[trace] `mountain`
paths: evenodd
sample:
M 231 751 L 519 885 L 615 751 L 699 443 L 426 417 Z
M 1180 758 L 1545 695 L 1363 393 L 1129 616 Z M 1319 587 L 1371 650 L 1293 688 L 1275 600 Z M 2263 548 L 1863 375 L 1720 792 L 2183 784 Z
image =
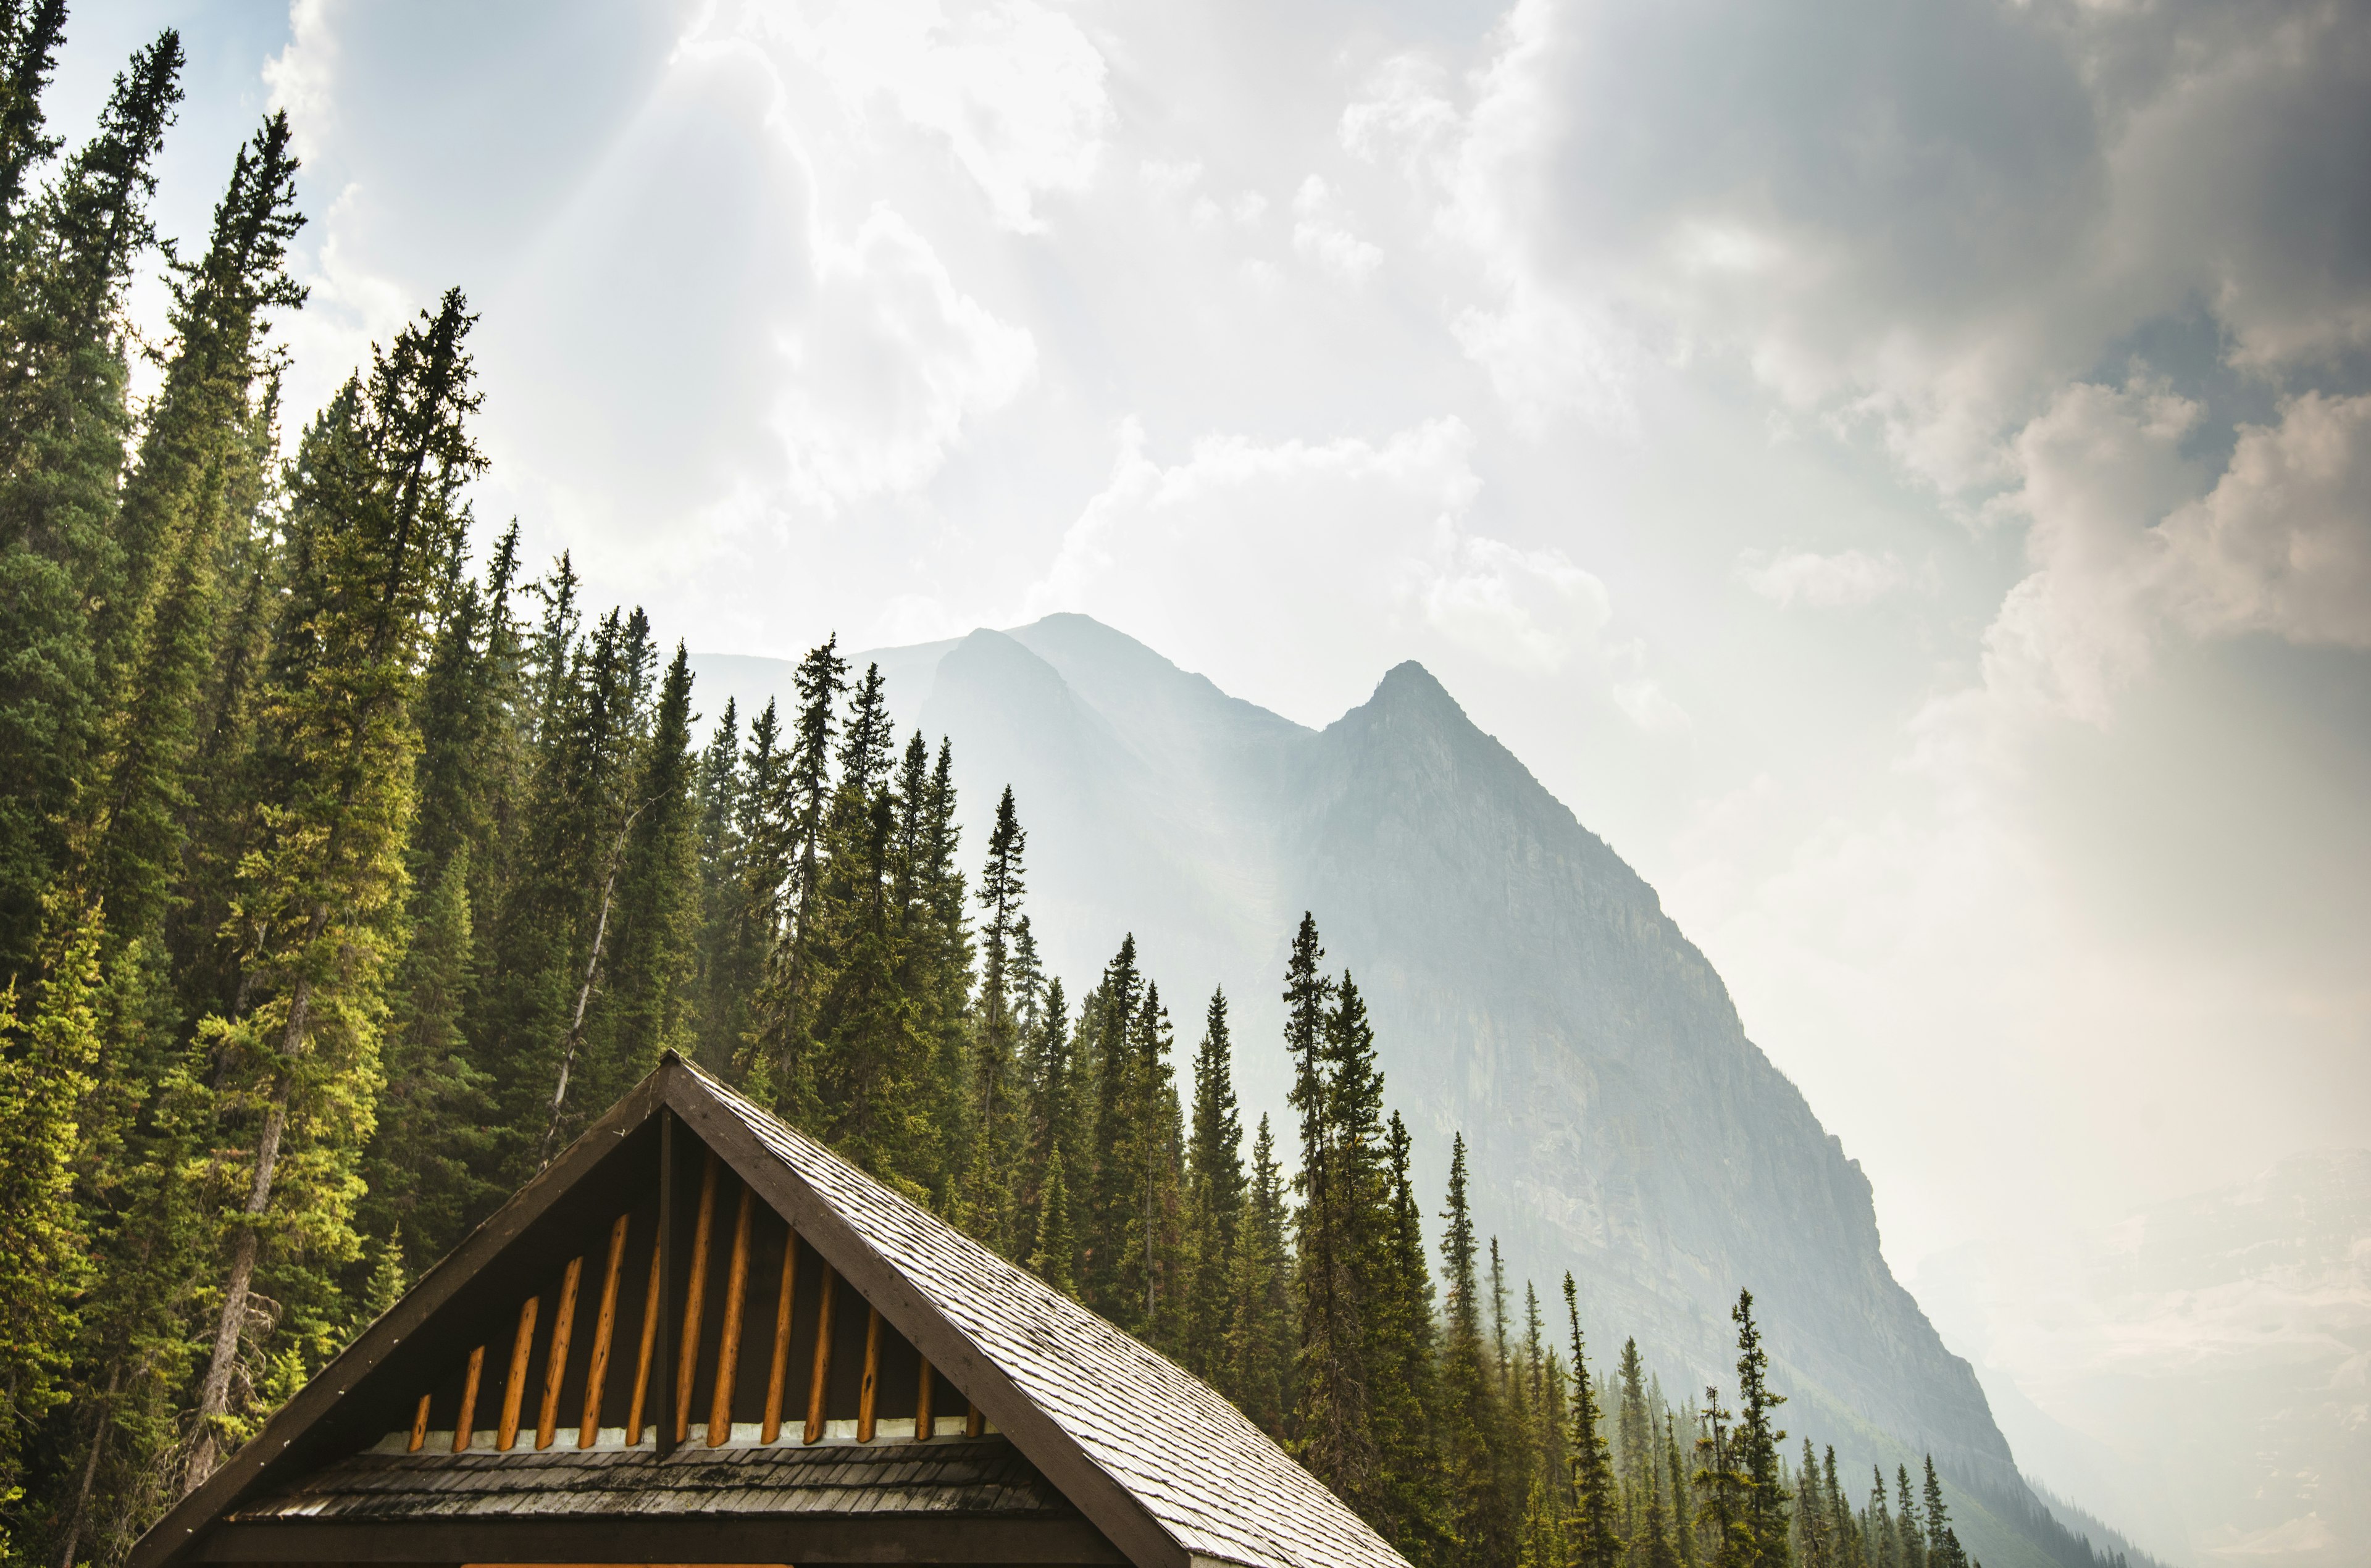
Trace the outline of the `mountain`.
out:
M 1987 1563 L 2080 1562 L 2027 1490 L 1969 1364 L 1951 1354 L 1882 1258 L 1868 1179 L 1746 1033 L 1720 978 L 1641 879 L 1414 662 L 1388 671 L 1368 701 L 1317 732 L 1246 703 L 1089 617 L 1062 614 L 1017 629 L 876 654 L 901 723 L 952 740 L 968 846 L 981 845 L 1000 790 L 1011 784 L 1028 836 L 1029 910 L 1053 971 L 1085 985 L 1130 929 L 1185 1037 L 1213 985 L 1234 1003 L 1240 1084 L 1248 1110 L 1280 1110 L 1290 1066 L 1278 1042 L 1285 944 L 1303 908 L 1314 911 L 1334 968 L 1353 971 L 1372 1009 L 1391 1098 L 1417 1133 L 1419 1189 L 1441 1192 L 1452 1133 L 1468 1140 L 1476 1223 L 1503 1240 L 1515 1292 L 1530 1277 L 1548 1298 L 1571 1268 L 1602 1357 L 1630 1332 L 1672 1392 L 1734 1384 L 1731 1307 L 1741 1286 L 1752 1288 L 1792 1427 L 1834 1444 L 1856 1475 L 1930 1451 L 1959 1485 L 1965 1539 Z M 704 706 L 790 698 L 787 663 L 697 657 Z

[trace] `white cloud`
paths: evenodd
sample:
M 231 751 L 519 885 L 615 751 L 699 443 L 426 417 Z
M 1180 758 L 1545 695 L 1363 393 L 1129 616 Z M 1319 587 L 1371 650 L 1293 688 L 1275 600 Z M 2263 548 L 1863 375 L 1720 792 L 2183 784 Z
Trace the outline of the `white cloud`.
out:
M 796 498 L 829 512 L 861 497 L 914 490 L 935 475 L 971 421 L 1009 403 L 1027 383 L 1037 361 L 1034 338 L 961 291 L 934 248 L 899 214 L 879 207 L 845 244 L 830 244 L 817 255 L 819 292 L 782 342 L 789 371 L 773 421 L 790 462 L 790 485 Z
M 1330 193 L 1323 179 L 1313 174 L 1307 177 L 1295 196 L 1293 243 L 1297 253 L 1313 259 L 1340 278 L 1353 283 L 1364 282 L 1380 266 L 1384 257 L 1380 248 L 1357 236 L 1332 216 Z
M 2121 391 L 2086 383 L 2068 389 L 2019 435 L 2016 446 L 2025 485 L 2008 502 L 2030 520 L 2026 550 L 2032 571 L 2011 590 L 1984 637 L 1985 691 L 2013 710 L 2107 721 L 2118 693 L 2146 670 L 2166 640 L 2263 633 L 2297 642 L 2371 647 L 2371 397 L 2338 400 L 2309 394 L 2286 403 L 2275 426 L 2242 428 L 2233 459 L 2210 489 L 2180 444 L 2201 414 L 2196 403 L 2149 388 Z
M 330 18 L 330 0 L 294 0 L 289 8 L 289 40 L 280 52 L 264 62 L 261 72 L 271 107 L 289 113 L 295 144 L 300 156 L 310 157 L 330 124 L 336 100 L 335 86 L 340 53 Z
M 1511 672 L 1549 674 L 1599 663 L 1611 607 L 1604 583 L 1556 549 L 1525 549 L 1474 531 L 1466 515 L 1482 485 L 1472 465 L 1474 433 L 1460 420 L 1428 421 L 1374 444 L 1359 438 L 1266 444 L 1225 434 L 1201 438 L 1184 461 L 1165 465 L 1149 455 L 1140 425 L 1126 423 L 1111 478 L 1070 528 L 1048 572 L 1028 594 L 1024 616 L 1074 608 L 1114 621 L 1235 691 L 1311 722 L 1330 720 L 1383 667 L 1430 647 L 1455 649 Z M 1621 673 L 1629 709 L 1642 725 L 1676 722 L 1676 712 L 1646 675 L 1641 659 Z M 1250 643 L 1229 628 L 1259 628 Z
M 810 87 L 833 94 L 848 115 L 860 118 L 883 102 L 908 125 L 938 137 L 989 202 L 1000 225 L 1017 232 L 1037 232 L 1046 226 L 1035 206 L 1043 194 L 1083 192 L 1094 180 L 1113 117 L 1104 57 L 1081 28 L 1063 11 L 1027 0 L 1003 0 L 1000 4 L 942 6 L 934 0 L 864 0 L 777 8 L 735 7 L 729 18 L 711 17 L 694 43 L 738 36 L 775 44 L 807 68 Z
M 1750 548 L 1740 554 L 1735 574 L 1752 592 L 1787 606 L 1800 604 L 1819 609 L 1864 605 L 1906 587 L 1911 580 L 1908 571 L 1892 552 L 1868 553 L 1855 548 L 1829 555 L 1800 551 L 1775 553 Z

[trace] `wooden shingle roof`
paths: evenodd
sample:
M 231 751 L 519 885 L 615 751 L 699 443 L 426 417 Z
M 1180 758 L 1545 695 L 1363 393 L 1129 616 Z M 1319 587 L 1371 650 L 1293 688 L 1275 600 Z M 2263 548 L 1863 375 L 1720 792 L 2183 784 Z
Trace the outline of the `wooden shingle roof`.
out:
M 129 1568 L 336 1561 L 798 1562 L 804 1568 L 861 1564 L 1111 1563 L 1141 1568 L 1407 1568 L 1384 1541 L 1207 1384 L 670 1054 L 656 1070 L 415 1286 L 139 1542 Z M 784 1350 L 794 1343 L 814 1374 L 788 1377 Z M 706 1300 L 697 1282 L 730 1251 Z M 569 1340 L 581 1286 L 585 1328 Z M 854 1297 L 833 1318 L 832 1289 Z
M 719 1106 L 839 1214 L 867 1247 L 906 1279 L 1092 1461 L 1118 1482 L 1188 1554 L 1255 1568 L 1407 1568 L 1382 1538 L 1207 1384 L 1025 1271 L 1011 1263 L 697 1070 L 688 1069 Z

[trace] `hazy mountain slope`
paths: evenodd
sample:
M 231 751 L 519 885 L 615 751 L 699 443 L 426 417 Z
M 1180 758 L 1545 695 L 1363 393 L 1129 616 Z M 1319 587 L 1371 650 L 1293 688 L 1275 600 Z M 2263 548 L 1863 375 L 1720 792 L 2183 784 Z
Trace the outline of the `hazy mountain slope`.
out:
M 896 651 L 899 720 L 953 740 L 970 848 L 1009 781 L 1029 830 L 1030 907 L 1055 971 L 1082 985 L 1131 928 L 1187 1042 L 1210 986 L 1223 983 L 1235 1005 L 1241 1082 L 1251 1109 L 1280 1109 L 1288 1065 L 1276 1043 L 1283 947 L 1302 908 L 1316 911 L 1334 967 L 1351 967 L 1374 1009 L 1392 1098 L 1419 1135 L 1418 1178 L 1429 1194 L 1441 1190 L 1452 1131 L 1473 1146 L 1477 1221 L 1505 1239 L 1510 1269 L 1551 1294 L 1564 1268 L 1575 1270 L 1598 1332 L 1634 1332 L 1673 1392 L 1734 1378 L 1730 1305 L 1741 1284 L 1754 1289 L 1795 1421 L 1858 1462 L 1929 1448 L 1956 1473 L 2021 1506 L 2027 1497 L 1971 1369 L 1949 1351 L 1882 1260 L 1868 1180 L 1744 1032 L 1718 975 L 1662 911 L 1655 893 L 1413 663 L 1389 672 L 1369 701 L 1316 732 L 1239 700 L 1092 619 L 1062 615 L 1009 633 L 979 632 L 944 648 L 926 686 L 914 682 L 918 651 Z M 2013 1527 L 1977 1517 L 1971 1542 L 1995 1567 L 2041 1560 Z

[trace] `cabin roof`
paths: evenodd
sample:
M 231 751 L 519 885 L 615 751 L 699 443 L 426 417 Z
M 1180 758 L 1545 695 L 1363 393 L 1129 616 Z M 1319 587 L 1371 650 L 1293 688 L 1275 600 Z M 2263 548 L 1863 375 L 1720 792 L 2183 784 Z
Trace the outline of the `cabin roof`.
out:
M 133 1552 L 132 1568 L 218 1562 L 363 1561 L 396 1549 L 368 1534 L 395 1530 L 420 1561 L 604 1562 L 694 1558 L 692 1529 L 713 1562 L 1130 1563 L 1135 1568 L 1407 1568 L 1386 1542 L 1212 1389 L 1133 1338 L 669 1053 L 659 1066 L 330 1363 L 225 1465 L 154 1526 Z M 864 1444 L 744 1441 L 739 1426 L 717 1447 L 678 1440 L 626 1447 L 524 1444 L 506 1451 L 389 1452 L 390 1414 L 429 1422 L 424 1388 L 487 1335 L 488 1313 L 522 1315 L 512 1383 L 526 1358 L 526 1277 L 545 1277 L 629 1202 L 649 1216 L 673 1213 L 665 1182 L 687 1134 L 758 1200 L 972 1407 L 971 1437 Z M 665 1257 L 665 1225 L 641 1256 Z
M 935 1307 L 1094 1463 L 1118 1482 L 1188 1552 L 1259 1568 L 1407 1568 L 1382 1539 L 1209 1386 L 1039 1279 L 998 1255 L 701 1073 L 699 1083 L 772 1155 L 820 1194 L 885 1262 L 925 1293 Z

